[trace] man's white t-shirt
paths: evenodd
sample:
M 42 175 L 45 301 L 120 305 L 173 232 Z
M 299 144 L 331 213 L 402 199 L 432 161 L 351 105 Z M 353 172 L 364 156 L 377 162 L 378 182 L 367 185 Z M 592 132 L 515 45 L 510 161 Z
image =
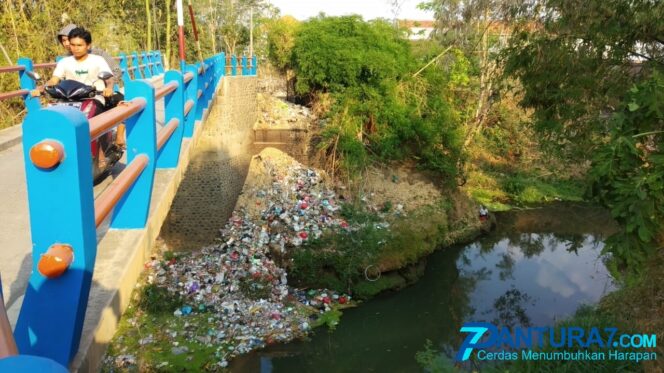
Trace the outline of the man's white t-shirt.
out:
M 92 54 L 88 54 L 84 61 L 78 61 L 72 56 L 65 57 L 58 62 L 54 70 L 53 75 L 61 79 L 69 79 L 78 81 L 87 85 L 94 85 L 99 92 L 105 89 L 105 83 L 97 78 L 98 74 L 105 71 L 111 73 L 112 72 L 107 62 L 100 56 Z

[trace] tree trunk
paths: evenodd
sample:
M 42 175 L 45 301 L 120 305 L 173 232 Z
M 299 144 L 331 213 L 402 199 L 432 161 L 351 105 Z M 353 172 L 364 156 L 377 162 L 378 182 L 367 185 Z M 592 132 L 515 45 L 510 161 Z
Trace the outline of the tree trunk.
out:
M 166 47 L 164 59 L 164 63 L 167 71 L 170 68 L 171 52 L 172 44 L 171 42 L 173 34 L 171 28 L 171 14 L 172 0 L 166 0 L 166 28 L 165 32 L 166 38 Z
M 481 37 L 479 56 L 480 78 L 478 99 L 475 114 L 472 123 L 467 130 L 466 138 L 464 142 L 464 148 L 468 146 L 474 137 L 481 132 L 489 108 L 492 85 L 491 76 L 491 69 L 489 58 L 488 31 L 489 33 L 490 22 L 488 14 L 488 9 L 484 9 L 483 17 L 478 25 L 478 33 L 482 24 L 484 27 Z
M 216 33 L 215 33 L 217 21 L 217 9 L 213 4 L 212 0 L 209 0 L 209 3 L 210 11 L 212 15 L 212 20 L 208 25 L 211 39 L 211 43 L 213 52 L 213 54 L 217 55 L 216 38 Z
M 145 6 L 147 25 L 147 42 L 146 49 L 148 50 L 152 50 L 152 19 L 150 9 L 150 0 L 145 0 Z
M 20 46 L 18 39 L 17 29 L 16 24 L 16 22 L 13 11 L 13 2 L 9 1 L 8 1 L 4 3 L 7 10 L 10 16 L 15 44 L 15 49 L 17 58 L 21 55 Z

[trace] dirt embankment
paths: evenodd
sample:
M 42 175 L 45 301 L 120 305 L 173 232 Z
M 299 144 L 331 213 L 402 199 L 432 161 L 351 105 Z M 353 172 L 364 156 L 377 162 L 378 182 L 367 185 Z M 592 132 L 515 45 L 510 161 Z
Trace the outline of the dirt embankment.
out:
M 478 218 L 478 206 L 463 193 L 453 188 L 443 188 L 434 177 L 418 169 L 414 163 L 405 162 L 382 167 L 373 167 L 368 170 L 352 194 L 347 187 L 335 181 L 316 168 L 316 164 L 309 162 L 307 166 L 316 170 L 323 180 L 337 194 L 339 201 L 359 201 L 364 209 L 380 214 L 385 211 L 393 211 L 385 216 L 396 239 L 388 243 L 375 266 L 380 272 L 388 273 L 412 266 L 439 247 L 449 245 L 474 238 L 481 232 L 482 225 Z M 316 115 L 308 108 L 285 101 L 279 91 L 274 93 L 266 92 L 260 95 L 258 104 L 261 114 L 254 128 L 295 128 L 308 130 L 311 138 L 315 138 L 314 133 L 318 127 Z M 265 148 L 259 157 L 270 159 L 270 167 L 276 168 L 267 173 L 263 163 L 253 163 L 248 174 L 243 194 L 238 201 L 236 209 L 241 206 L 253 214 L 259 214 L 262 206 L 251 200 L 257 190 L 269 190 L 271 181 L 270 173 L 282 173 L 295 162 L 292 157 L 278 150 Z

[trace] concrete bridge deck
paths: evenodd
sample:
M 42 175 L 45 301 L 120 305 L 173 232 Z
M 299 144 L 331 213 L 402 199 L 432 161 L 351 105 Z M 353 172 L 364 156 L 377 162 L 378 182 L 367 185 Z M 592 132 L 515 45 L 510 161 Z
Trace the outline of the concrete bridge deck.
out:
M 150 253 L 199 141 L 203 137 L 205 143 L 216 143 L 215 136 L 220 136 L 222 132 L 217 126 L 226 124 L 234 117 L 220 115 L 224 103 L 214 101 L 239 101 L 247 98 L 239 96 L 236 100 L 229 94 L 225 94 L 232 79 L 256 81 L 251 77 L 224 77 L 220 82 L 217 93 L 203 116 L 203 123 L 197 122 L 194 137 L 183 140 L 179 164 L 176 169 L 160 170 L 156 172 L 148 221 L 144 229 L 130 230 L 108 230 L 108 221 L 97 230 L 98 248 L 92 286 L 79 351 L 70 367 L 72 371 L 98 371 L 107 345 L 114 333 L 120 316 L 129 303 L 131 292 Z M 22 146 L 20 136 L 20 126 L 0 131 L 0 171 L 4 176 L 0 181 L 0 200 L 3 206 L 0 210 L 0 244 L 2 248 L 2 259 L 0 263 L 0 274 L 2 278 L 2 286 L 10 323 L 15 326 L 32 268 L 31 240 Z M 207 136 L 201 136 L 206 121 L 215 110 L 213 129 Z M 113 175 L 95 188 L 95 195 L 100 194 L 112 179 Z M 163 123 L 163 102 L 158 108 L 158 122 Z M 242 126 L 250 128 L 253 122 Z M 118 165 L 117 174 L 124 165 Z M 226 108 L 234 103 L 226 102 Z M 251 89 L 255 92 L 255 83 Z

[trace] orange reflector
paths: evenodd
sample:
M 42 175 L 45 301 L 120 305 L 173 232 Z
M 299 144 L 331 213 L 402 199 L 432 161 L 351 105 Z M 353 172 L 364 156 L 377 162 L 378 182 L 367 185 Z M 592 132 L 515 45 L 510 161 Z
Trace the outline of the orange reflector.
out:
M 55 141 L 49 140 L 45 140 L 34 145 L 30 150 L 30 158 L 34 165 L 43 169 L 49 169 L 58 165 L 62 160 L 64 156 L 64 150 L 61 144 Z
M 40 274 L 50 279 L 61 276 L 67 269 L 73 261 L 73 250 L 71 246 L 66 244 L 53 244 L 41 257 L 38 264 L 38 270 Z

